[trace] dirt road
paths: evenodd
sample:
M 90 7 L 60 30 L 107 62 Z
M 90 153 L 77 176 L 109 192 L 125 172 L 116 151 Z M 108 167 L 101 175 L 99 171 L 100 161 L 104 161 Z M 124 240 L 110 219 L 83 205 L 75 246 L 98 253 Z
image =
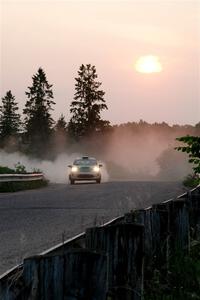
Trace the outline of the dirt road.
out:
M 63 234 L 66 239 L 76 234 L 84 231 L 86 227 L 105 222 L 112 218 L 123 214 L 131 209 L 146 207 L 153 203 L 159 202 L 169 199 L 182 193 L 183 191 L 181 184 L 176 182 L 141 182 L 127 181 L 125 182 L 109 182 L 100 184 L 78 184 L 73 186 L 62 184 L 52 184 L 44 189 L 7 194 L 0 194 L 0 275 L 4 272 L 22 261 L 24 257 L 37 254 L 50 247 L 62 241 Z

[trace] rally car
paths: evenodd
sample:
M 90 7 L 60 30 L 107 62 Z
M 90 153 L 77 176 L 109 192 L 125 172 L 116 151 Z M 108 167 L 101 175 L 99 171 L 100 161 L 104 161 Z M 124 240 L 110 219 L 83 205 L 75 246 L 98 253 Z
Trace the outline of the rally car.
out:
M 70 183 L 74 185 L 75 181 L 88 180 L 92 180 L 98 182 L 96 183 L 100 183 L 101 181 L 101 170 L 102 164 L 99 164 L 97 160 L 95 158 L 86 156 L 83 156 L 83 157 L 75 159 L 73 163 L 74 164 L 67 166 L 70 168 L 69 179 Z

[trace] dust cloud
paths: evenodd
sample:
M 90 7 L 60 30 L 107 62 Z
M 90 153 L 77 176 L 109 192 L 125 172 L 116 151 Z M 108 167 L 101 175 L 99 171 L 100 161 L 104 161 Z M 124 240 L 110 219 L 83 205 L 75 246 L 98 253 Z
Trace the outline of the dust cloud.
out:
M 115 180 L 127 180 L 150 181 L 155 180 L 176 181 L 180 181 L 189 174 L 192 173 L 192 166 L 188 162 L 188 158 L 186 154 L 173 149 L 180 143 L 176 141 L 176 137 L 192 133 L 195 134 L 194 127 L 182 126 L 169 127 L 166 123 L 150 125 L 144 122 L 137 124 L 132 123 L 113 127 L 112 130 L 102 135 L 97 134 L 81 141 L 78 143 L 66 144 L 65 139 L 54 140 L 52 144 L 52 149 L 48 149 L 49 153 L 45 154 L 45 159 L 33 159 L 19 152 L 12 152 L 0 151 L 0 165 L 13 168 L 15 164 L 19 162 L 26 167 L 26 171 L 30 172 L 34 169 L 39 169 L 45 174 L 46 178 L 52 182 L 59 183 L 64 183 L 68 182 L 68 174 L 69 170 L 68 165 L 73 163 L 73 159 L 86 155 L 96 157 L 99 162 L 103 164 L 102 173 L 102 181 Z
M 31 159 L 25 155 L 17 152 L 13 153 L 7 153 L 4 151 L 0 151 L 0 165 L 5 166 L 12 168 L 19 162 L 26 167 L 26 172 L 31 172 L 38 169 L 43 172 L 45 176 L 50 182 L 59 183 L 67 183 L 68 181 L 69 170 L 68 165 L 72 164 L 74 159 L 83 156 L 79 153 L 74 153 L 70 155 L 66 154 L 67 153 L 60 154 L 52 161 L 47 160 L 43 160 Z M 108 181 L 109 177 L 105 164 L 101 161 L 103 163 L 102 174 L 102 182 Z
M 116 179 L 148 180 L 181 180 L 190 173 L 193 172 L 190 163 L 189 165 L 187 155 L 175 150 L 174 147 L 178 145 L 175 139 L 180 133 L 174 132 L 172 136 L 164 134 L 162 131 L 147 130 L 146 132 L 144 129 L 142 134 L 133 133 L 133 131 L 122 127 L 123 128 L 118 128 L 113 132 L 108 141 L 106 150 L 104 153 L 104 160 L 106 161 L 110 177 Z

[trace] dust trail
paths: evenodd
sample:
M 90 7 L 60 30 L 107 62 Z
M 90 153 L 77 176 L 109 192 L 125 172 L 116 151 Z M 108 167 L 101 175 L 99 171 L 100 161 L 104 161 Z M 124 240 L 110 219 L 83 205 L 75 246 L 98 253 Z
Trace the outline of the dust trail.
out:
M 31 172 L 35 169 L 38 169 L 42 171 L 50 182 L 59 183 L 64 183 L 68 182 L 68 174 L 69 170 L 68 165 L 71 164 L 76 157 L 81 157 L 82 155 L 83 154 L 75 153 L 69 155 L 65 153 L 61 154 L 58 155 L 54 161 L 44 160 L 31 159 L 25 155 L 22 154 L 17 152 L 13 153 L 7 153 L 3 151 L 0 151 L 0 165 L 5 166 L 9 166 L 7 167 L 13 168 L 17 162 L 19 162 L 26 167 L 27 172 Z M 109 177 L 106 167 L 106 166 L 103 162 L 102 174 L 102 178 L 103 182 L 108 181 Z
M 110 177 L 112 178 L 140 180 L 182 180 L 188 173 L 192 172 L 191 167 L 188 163 L 188 159 L 187 155 L 173 150 L 176 145 L 175 137 L 180 135 L 180 133 L 173 132 L 173 134 L 165 134 L 161 131 L 147 130 L 143 129 L 143 131 L 138 133 L 133 130 L 121 127 L 116 128 L 110 136 L 107 145 L 104 158 L 108 166 Z

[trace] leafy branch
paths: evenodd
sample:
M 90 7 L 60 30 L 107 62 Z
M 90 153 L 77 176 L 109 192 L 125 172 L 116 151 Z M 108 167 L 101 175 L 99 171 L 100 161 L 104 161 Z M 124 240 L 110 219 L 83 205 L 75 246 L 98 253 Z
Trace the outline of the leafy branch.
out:
M 180 137 L 175 140 L 182 142 L 187 145 L 185 146 L 179 146 L 175 148 L 177 151 L 181 151 L 187 153 L 189 157 L 188 161 L 194 165 L 193 168 L 195 174 L 199 174 L 200 172 L 200 137 L 187 135 L 187 136 Z

